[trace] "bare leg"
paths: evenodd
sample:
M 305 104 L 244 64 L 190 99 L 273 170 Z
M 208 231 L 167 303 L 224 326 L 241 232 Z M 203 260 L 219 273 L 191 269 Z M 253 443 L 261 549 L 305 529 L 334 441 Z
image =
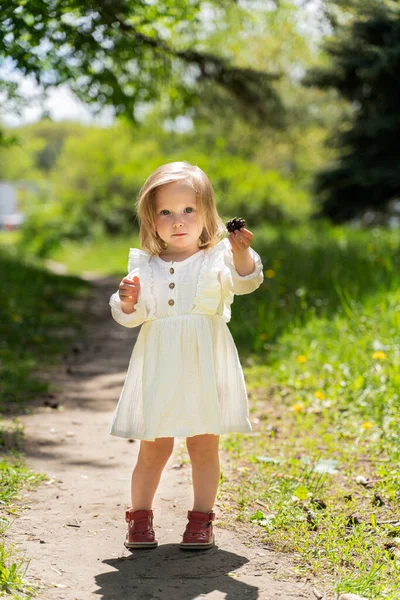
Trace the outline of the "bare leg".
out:
M 158 438 L 153 442 L 142 440 L 141 441 L 137 462 L 132 474 L 131 485 L 131 498 L 132 504 L 131 509 L 136 510 L 151 510 L 154 497 L 159 484 L 162 472 L 173 450 L 174 444 L 174 438 L 168 437 Z
M 210 512 L 213 508 L 219 484 L 220 476 L 220 466 L 218 449 L 219 445 L 219 435 L 207 434 L 203 434 L 186 438 L 186 442 L 192 465 L 192 477 L 194 493 L 193 511 Z

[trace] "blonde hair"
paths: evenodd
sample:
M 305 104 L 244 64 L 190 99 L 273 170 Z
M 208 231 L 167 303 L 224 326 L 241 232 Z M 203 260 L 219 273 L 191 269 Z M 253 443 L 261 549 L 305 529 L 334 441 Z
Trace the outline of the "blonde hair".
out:
M 139 236 L 142 249 L 158 255 L 164 248 L 162 240 L 155 231 L 155 206 L 157 189 L 172 182 L 182 181 L 192 188 L 196 196 L 198 212 L 204 223 L 203 229 L 200 235 L 199 247 L 204 249 L 215 246 L 222 238 L 226 228 L 216 208 L 214 191 L 210 181 L 205 173 L 198 167 L 184 161 L 166 163 L 159 167 L 148 177 L 139 193 L 136 203 L 136 211 L 140 227 Z

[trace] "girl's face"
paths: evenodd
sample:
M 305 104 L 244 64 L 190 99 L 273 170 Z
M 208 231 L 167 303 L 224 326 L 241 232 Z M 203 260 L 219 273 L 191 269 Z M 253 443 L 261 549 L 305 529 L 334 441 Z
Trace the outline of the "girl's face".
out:
M 199 215 L 196 208 L 197 202 L 196 196 L 194 192 L 188 185 L 183 182 L 177 181 L 162 186 L 156 191 L 155 206 L 155 228 L 160 238 L 168 244 L 165 254 L 181 253 L 188 254 L 198 251 L 198 239 L 203 229 L 204 224 Z

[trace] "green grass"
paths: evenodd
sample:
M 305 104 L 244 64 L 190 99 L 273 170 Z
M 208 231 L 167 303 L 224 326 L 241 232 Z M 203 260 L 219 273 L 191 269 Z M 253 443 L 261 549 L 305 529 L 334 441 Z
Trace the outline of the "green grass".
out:
M 400 264 L 399 233 L 375 229 L 371 231 L 359 231 L 344 227 L 332 227 L 326 224 L 318 224 L 318 226 L 302 225 L 294 229 L 272 229 L 266 226 L 254 231 L 253 245 L 262 256 L 265 272 L 265 279 L 260 289 L 256 293 L 249 296 L 235 298 L 231 328 L 235 335 L 235 339 L 243 353 L 255 352 L 260 353 L 264 360 L 264 349 L 268 350 L 280 345 L 282 334 L 290 334 L 295 338 L 309 321 L 318 317 L 328 322 L 336 315 L 344 315 L 352 324 L 357 323 L 364 308 L 373 307 L 380 297 L 398 288 L 398 275 Z M 399 327 L 400 315 L 396 312 L 393 316 L 393 327 Z M 245 321 L 239 317 L 242 313 L 247 314 Z
M 112 275 L 123 276 L 127 267 L 129 251 L 130 247 L 140 248 L 140 243 L 137 236 L 123 238 L 119 237 L 115 238 L 107 238 L 102 236 L 97 238 L 95 242 L 84 242 L 79 245 L 72 242 L 65 242 L 61 248 L 52 254 L 52 259 L 65 265 L 69 274 L 79 275 L 86 271 L 99 273 L 101 275 Z
M 22 259 L 3 245 L 0 249 L 0 278 L 2 282 L 0 293 L 0 375 L 2 383 L 0 390 L 0 413 L 11 413 L 20 410 L 26 401 L 47 390 L 47 382 L 33 374 L 38 371 L 45 365 L 57 364 L 61 354 L 82 329 L 79 317 L 70 304 L 75 300 L 83 297 L 89 287 L 86 282 L 76 277 L 55 275 L 36 262 Z
M 53 261 L 60 263 L 64 265 L 66 274 L 79 277 L 86 272 L 95 272 L 101 275 L 115 275 L 119 276 L 125 273 L 128 261 L 129 247 L 140 247 L 139 239 L 137 235 L 133 235 L 128 237 L 119 237 L 111 238 L 99 234 L 94 240 L 84 240 L 78 243 L 71 241 L 64 241 L 59 249 L 53 251 L 50 257 Z M 19 231 L 5 232 L 0 232 L 0 248 L 7 249 L 14 249 L 14 253 L 20 256 L 18 249 L 18 244 L 20 237 Z M 43 262 L 37 259 L 35 264 L 43 266 Z
M 400 280 L 400 232 L 375 228 L 367 231 L 318 223 L 314 226 L 305 224 L 293 229 L 249 226 L 254 235 L 253 246 L 262 256 L 265 273 L 264 283 L 254 294 L 235 297 L 229 326 L 238 347 L 248 387 L 253 435 L 234 434 L 221 437 L 221 447 L 229 454 L 230 462 L 221 478 L 219 501 L 225 507 L 229 525 L 238 521 L 252 523 L 260 541 L 277 550 L 291 552 L 299 574 L 313 577 L 315 585 L 330 597 L 337 593 L 352 592 L 371 598 L 397 599 L 400 582 L 400 497 L 400 370 Z M 138 239 L 99 240 L 87 246 L 67 245 L 51 258 L 67 265 L 69 272 L 77 274 L 82 270 L 121 276 L 125 274 L 129 247 L 139 247 Z
M 1 506 L 0 519 L 0 534 L 4 537 L 21 510 L 22 497 L 18 493 L 35 488 L 42 480 L 46 479 L 46 475 L 34 473 L 26 467 L 21 454 L 13 449 L 0 462 L 0 502 Z M 6 595 L 16 600 L 26 600 L 37 596 L 42 586 L 28 583 L 25 577 L 30 562 L 22 555 L 15 544 L 9 544 L 3 539 L 0 543 L 0 595 Z
M 19 256 L 16 245 L 19 232 L 0 236 L 0 335 L 0 528 L 2 535 L 6 533 L 21 509 L 22 498 L 19 493 L 36 486 L 47 476 L 35 473 L 26 467 L 21 451 L 23 447 L 23 428 L 18 419 L 18 415 L 29 410 L 29 401 L 48 390 L 47 374 L 51 367 L 59 363 L 61 354 L 82 330 L 78 315 L 71 304 L 83 297 L 89 284 L 76 277 L 60 277 L 49 272 L 37 261 Z M 5 538 L 0 543 L 0 595 L 26 600 L 39 594 L 40 586 L 33 586 L 24 579 L 29 562 L 21 555 L 15 545 L 10 545 Z
M 260 243 L 266 269 L 272 269 L 262 289 L 252 295 L 253 311 L 259 315 L 257 336 L 247 346 L 238 312 L 234 313 L 231 328 L 235 339 L 240 339 L 254 435 L 223 436 L 221 446 L 232 456 L 231 473 L 223 477 L 219 495 L 232 519 L 258 524 L 260 540 L 276 550 L 296 553 L 299 574 L 313 576 L 325 593 L 354 592 L 369 598 L 397 599 L 400 585 L 400 370 L 399 328 L 400 324 L 399 233 L 376 230 L 363 232 L 342 228 L 313 231 L 303 228 Z
M 398 346 L 392 343 L 384 350 L 374 351 L 374 339 L 387 341 L 386 333 L 390 327 L 390 312 L 381 307 L 381 311 L 369 313 L 369 324 L 375 335 L 358 338 L 358 348 L 344 318 L 336 318 L 329 326 L 323 321 L 310 321 L 297 338 L 282 336 L 279 349 L 268 360 L 269 364 L 244 368 L 250 399 L 250 412 L 255 435 L 222 437 L 222 445 L 233 458 L 232 471 L 223 480 L 219 496 L 227 501 L 228 511 L 234 520 L 258 522 L 261 540 L 277 550 L 295 552 L 300 556 L 299 573 L 314 575 L 327 591 L 349 591 L 369 597 L 397 598 L 400 581 L 400 529 L 395 523 L 399 521 L 400 497 L 400 430 Z M 345 521 L 353 514 L 361 523 L 353 526 Z M 387 300 L 387 306 L 400 301 L 400 293 Z M 376 492 L 383 499 L 384 505 L 377 501 Z M 314 513 L 309 522 L 307 508 Z M 321 500 L 325 502 L 326 508 L 319 508 Z M 363 477 L 364 485 L 358 482 L 358 477 Z

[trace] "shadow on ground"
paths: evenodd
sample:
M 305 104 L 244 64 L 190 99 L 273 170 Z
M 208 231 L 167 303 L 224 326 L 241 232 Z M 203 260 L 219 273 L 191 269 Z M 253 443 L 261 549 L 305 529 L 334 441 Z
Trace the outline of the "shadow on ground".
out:
M 117 570 L 101 574 L 95 580 L 100 589 L 97 593 L 105 600 L 121 600 L 128 597 L 132 600 L 156 600 L 160 599 L 193 600 L 201 595 L 207 595 L 218 591 L 224 599 L 237 600 L 243 598 L 256 600 L 259 596 L 257 588 L 235 579 L 233 571 L 250 561 L 245 557 L 214 548 L 202 551 L 186 551 L 173 544 L 167 544 L 152 550 L 137 550 L 124 559 L 116 559 L 102 561 Z

